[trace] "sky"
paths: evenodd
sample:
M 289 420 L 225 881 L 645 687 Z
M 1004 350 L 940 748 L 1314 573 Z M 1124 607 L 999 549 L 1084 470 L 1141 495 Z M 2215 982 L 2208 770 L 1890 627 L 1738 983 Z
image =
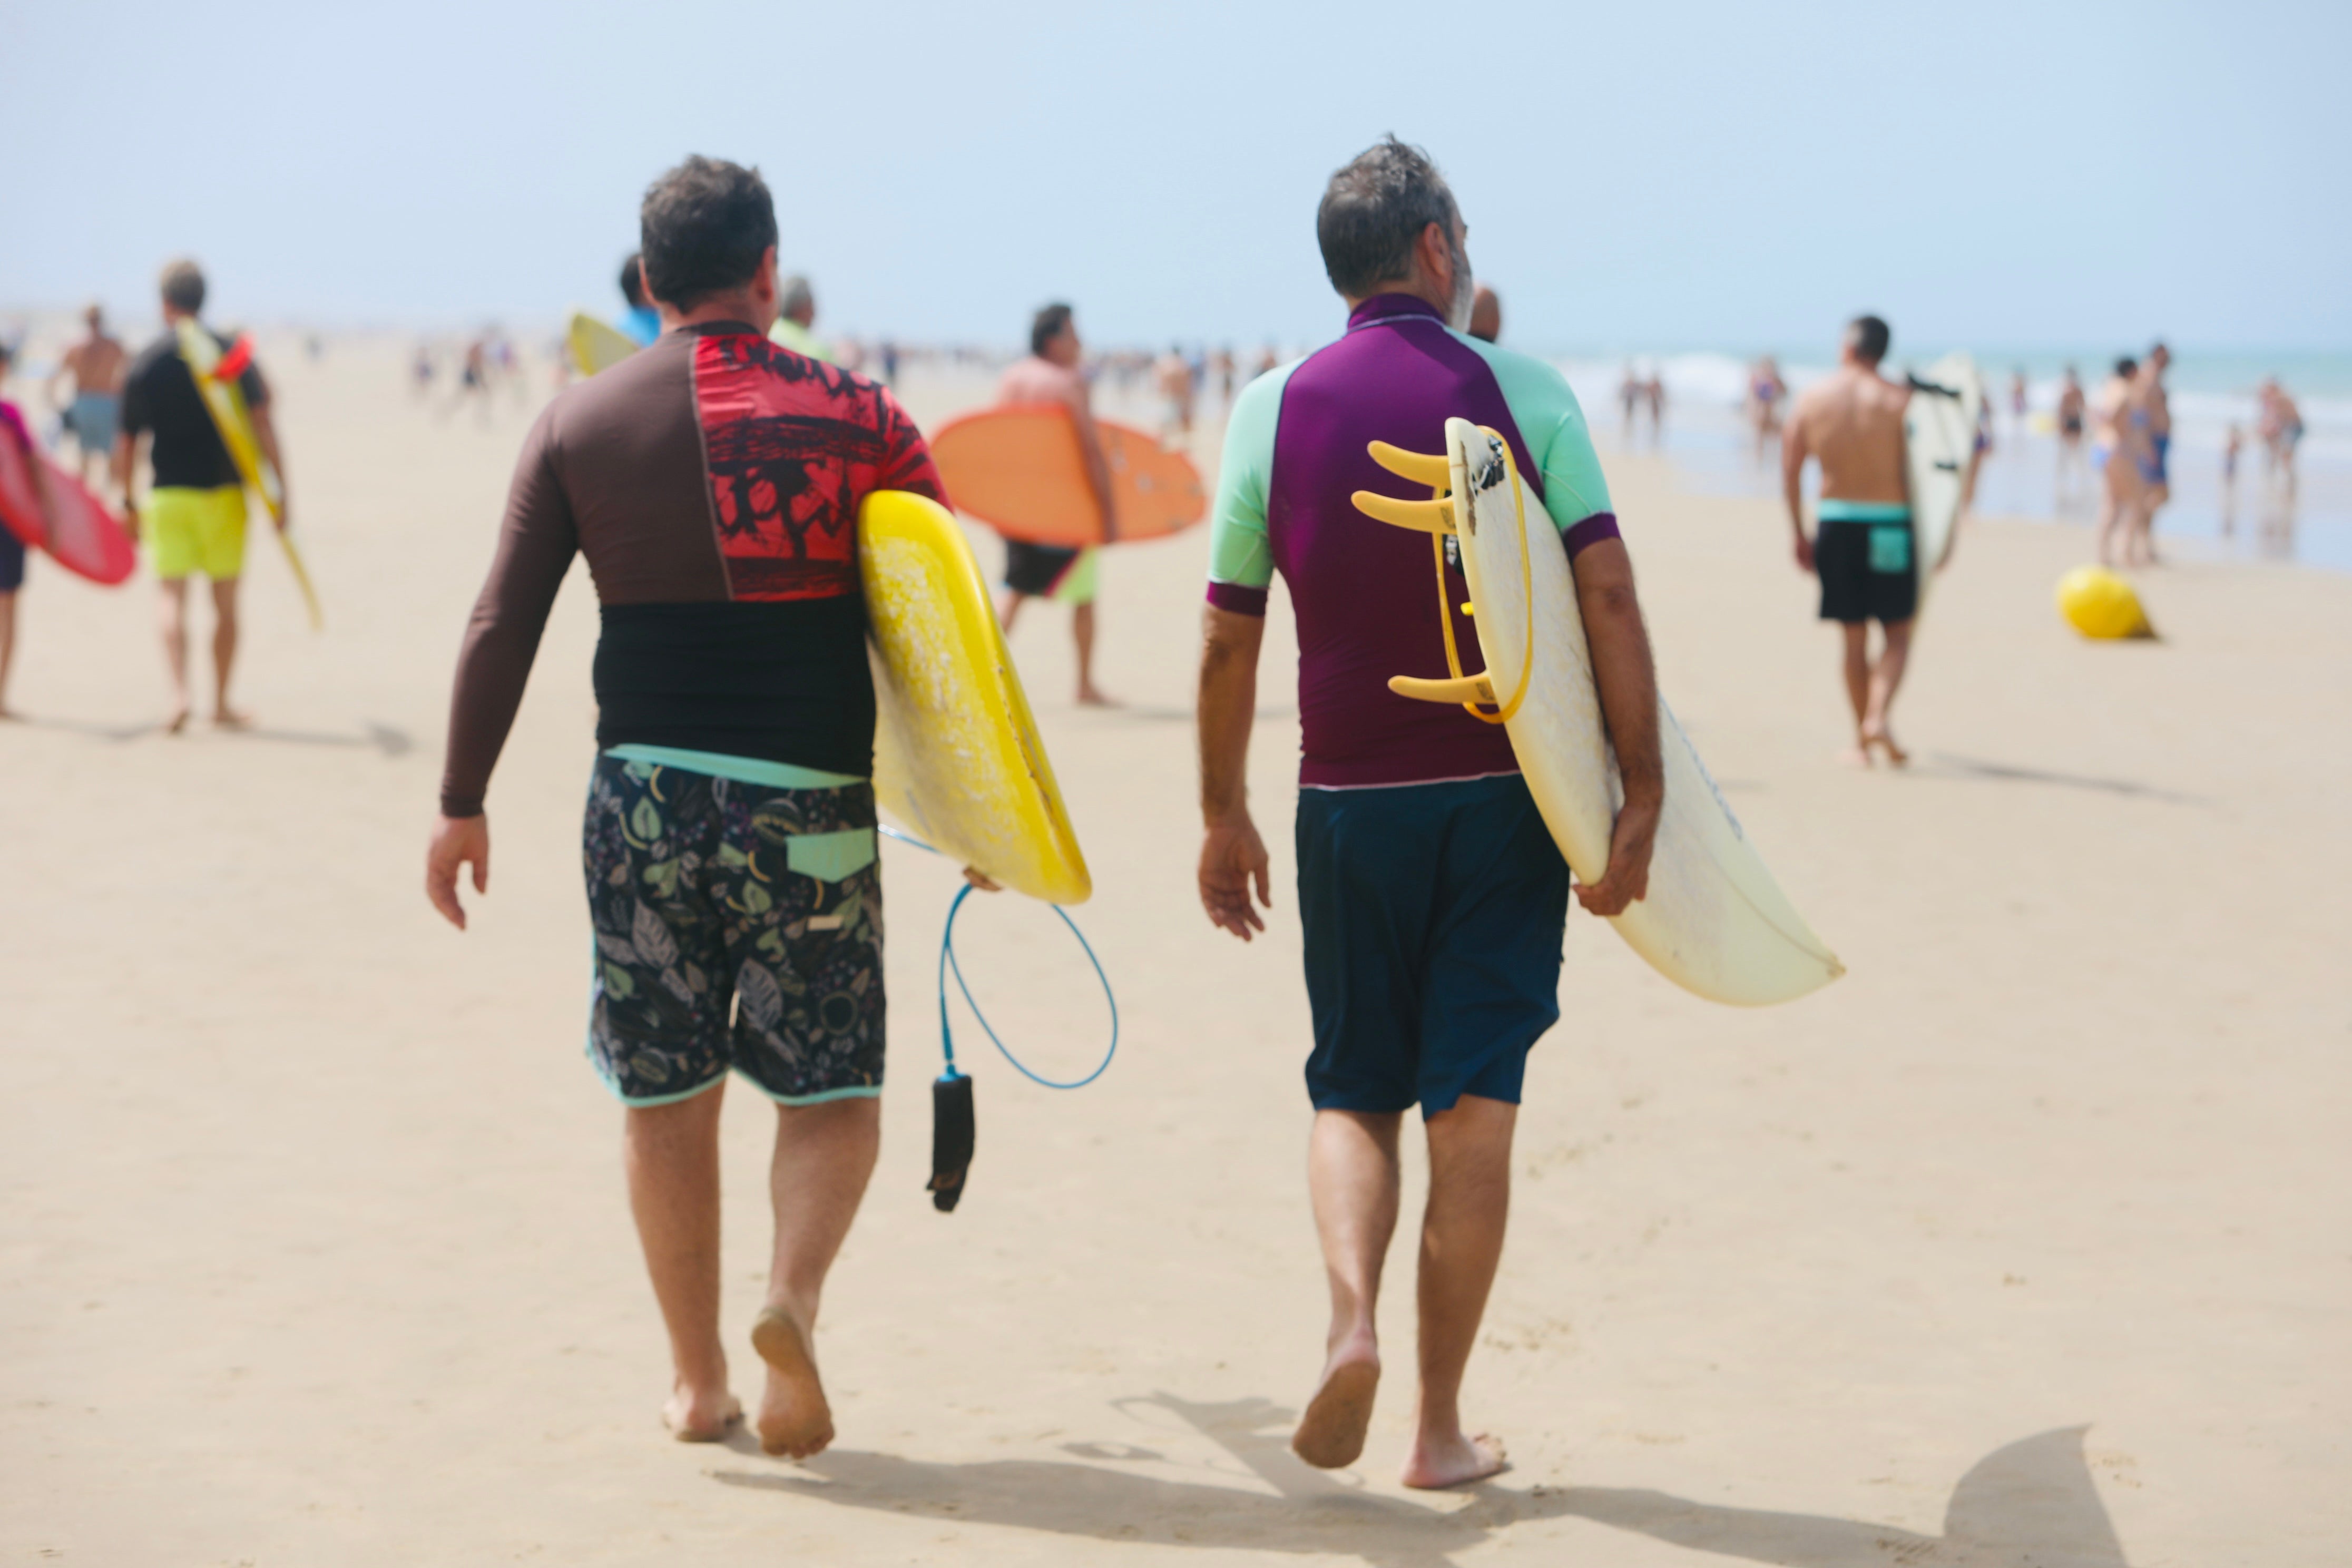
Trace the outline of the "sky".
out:
M 0 172 L 0 315 L 104 299 L 121 314 L 146 316 L 160 264 L 193 253 L 212 275 L 217 321 L 350 326 L 551 325 L 576 304 L 610 314 L 647 181 L 692 151 L 758 164 L 777 195 L 784 266 L 814 277 L 824 330 L 1009 344 L 1038 303 L 1067 298 L 1096 342 L 1322 341 L 1341 320 L 1313 244 L 1313 210 L 1329 172 L 1388 131 L 1427 147 L 1458 192 L 1477 271 L 1504 293 L 1507 342 L 1542 352 L 1828 346 L 1844 317 L 1874 309 L 1910 343 L 2012 348 L 2171 340 L 2194 349 L 2352 352 L 2352 5 L 2336 4 L 1694 4 L 1423 5 L 1240 4 L 558 5 L 109 4 L 103 29 L 80 6 L 0 0 L 0 131 L 17 153 Z

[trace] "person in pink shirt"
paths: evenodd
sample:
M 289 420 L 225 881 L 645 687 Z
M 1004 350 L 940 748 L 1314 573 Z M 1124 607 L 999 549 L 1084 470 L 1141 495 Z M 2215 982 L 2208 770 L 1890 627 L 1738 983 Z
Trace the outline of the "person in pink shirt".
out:
M 1030 355 L 1007 368 L 999 384 L 999 404 L 1005 406 L 1066 406 L 1076 429 L 1088 484 L 1103 516 L 1105 540 L 1117 538 L 1116 514 L 1108 463 L 1090 407 L 1089 389 L 1080 368 L 1082 350 L 1070 305 L 1056 302 L 1039 310 L 1032 322 Z M 1087 707 L 1113 705 L 1093 681 L 1097 563 L 1097 549 L 1056 547 L 1008 539 L 1000 619 L 1009 634 L 1025 600 L 1038 595 L 1071 605 L 1077 663 L 1077 702 Z

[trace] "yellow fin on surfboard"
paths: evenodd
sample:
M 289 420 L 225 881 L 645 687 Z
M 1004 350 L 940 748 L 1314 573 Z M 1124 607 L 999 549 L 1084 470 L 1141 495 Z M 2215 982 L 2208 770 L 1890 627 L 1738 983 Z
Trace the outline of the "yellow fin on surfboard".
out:
M 1436 491 L 1444 492 L 1450 485 L 1450 470 L 1444 455 L 1412 452 L 1382 441 L 1374 441 L 1369 444 L 1369 453 L 1381 468 L 1412 482 L 1429 486 Z
M 1483 673 L 1454 679 L 1437 679 L 1398 676 L 1391 678 L 1388 683 L 1390 689 L 1397 694 L 1412 700 L 1448 704 L 1480 703 L 1493 705 L 1496 700 L 1493 686 Z
M 1375 520 L 1405 529 L 1439 535 L 1453 535 L 1457 529 L 1450 503 L 1446 499 L 1406 500 L 1389 497 L 1373 491 L 1360 490 L 1354 492 L 1350 500 L 1356 508 Z
M 201 398 L 245 486 L 259 495 L 303 599 L 313 632 L 323 630 L 323 611 L 303 559 L 284 523 L 284 496 L 280 477 L 260 447 L 238 377 L 242 365 L 225 369 L 223 352 L 212 336 L 194 318 L 183 316 L 175 323 L 177 342 Z
M 868 495 L 858 511 L 857 541 L 877 710 L 874 784 L 878 805 L 932 847 L 1006 887 L 1055 904 L 1079 904 L 1091 895 L 1090 875 L 992 604 L 982 572 L 955 519 L 935 501 L 906 492 L 884 490 Z

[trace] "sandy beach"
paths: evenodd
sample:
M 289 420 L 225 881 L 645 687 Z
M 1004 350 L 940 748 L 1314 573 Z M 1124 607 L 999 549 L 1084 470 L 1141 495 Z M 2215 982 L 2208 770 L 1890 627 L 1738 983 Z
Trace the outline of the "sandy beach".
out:
M 1562 1021 L 1531 1058 L 1511 1240 L 1465 1399 L 1517 1468 L 1463 1496 L 1408 1493 L 1394 1479 L 1409 1424 L 1412 1237 L 1399 1238 L 1383 1324 L 1393 1368 L 1362 1464 L 1327 1476 L 1285 1447 L 1319 1362 L 1327 1304 L 1303 1180 L 1307 1027 L 1287 847 L 1297 738 L 1287 612 L 1276 594 L 1253 784 L 1277 869 L 1271 931 L 1247 948 L 1210 929 L 1195 900 L 1192 697 L 1204 530 L 1106 559 L 1100 678 L 1124 710 L 1076 709 L 1065 616 L 1031 612 L 1013 643 L 1096 877 L 1080 921 L 1118 988 L 1119 1059 L 1082 1093 L 1037 1089 L 960 1027 L 980 1100 L 980 1152 L 961 1209 L 942 1217 L 923 1194 L 939 1046 L 932 973 L 952 870 L 887 847 L 892 1032 L 883 1163 L 833 1281 L 818 1343 L 841 1423 L 838 1447 L 805 1466 L 667 1441 L 656 1419 L 668 1364 L 622 1193 L 618 1110 L 581 1058 L 587 982 L 577 833 L 592 745 L 594 596 L 574 569 L 490 796 L 495 872 L 463 937 L 435 918 L 420 891 L 452 663 L 530 408 L 504 396 L 486 421 L 412 400 L 397 341 L 345 339 L 311 363 L 289 339 L 265 342 L 326 634 L 313 637 L 274 546 L 253 542 L 241 694 L 257 731 L 167 737 L 152 580 L 103 592 L 35 563 L 1 754 L 0 1014 L 10 1086 L 0 1118 L 0 1561 L 104 1564 L 1257 1563 L 1957 1564 L 2082 1568 L 2340 1563 L 2351 1521 L 2351 1026 L 2339 971 L 2352 919 L 2352 575 L 2255 563 L 2188 563 L 2143 580 L 2161 643 L 2085 644 L 2053 612 L 2052 584 L 2090 552 L 2082 531 L 1989 518 L 1970 524 L 1922 627 L 1896 729 L 1918 760 L 1906 775 L 1845 770 L 1835 649 L 1771 502 L 1688 493 L 1654 457 L 1608 461 L 1673 704 L 1773 869 L 1851 973 L 1799 1005 L 1738 1013 L 1676 992 L 1581 912 L 1570 919 Z M 959 946 L 994 1020 L 1042 1070 L 1084 1070 L 1108 1026 L 1083 958 L 1045 910 L 1009 899 L 967 910 Z M 729 1345 L 751 1394 L 771 1113 L 739 1086 L 727 1124 Z M 926 425 L 985 398 L 981 384 L 916 374 L 906 398 Z M 1399 651 L 1399 672 L 1438 671 L 1435 648 Z

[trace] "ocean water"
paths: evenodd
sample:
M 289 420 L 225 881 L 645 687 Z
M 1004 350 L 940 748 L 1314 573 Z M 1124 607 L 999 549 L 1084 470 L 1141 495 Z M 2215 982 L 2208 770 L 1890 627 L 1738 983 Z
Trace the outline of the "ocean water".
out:
M 2352 571 L 2352 355 L 2178 353 L 2168 379 L 2175 426 L 2170 462 L 2173 500 L 2157 518 L 2157 544 L 2202 557 L 2261 558 Z M 1619 412 L 1618 389 L 1629 357 L 1644 376 L 1654 370 L 1666 386 L 1667 406 L 1661 448 L 1696 488 L 1725 493 L 1778 495 L 1780 488 L 1777 446 L 1759 457 L 1740 410 L 1750 361 L 1723 353 L 1695 352 L 1559 360 L 1601 441 L 1622 447 L 1629 441 Z M 2114 355 L 2038 352 L 1976 353 L 1995 408 L 1994 445 L 1980 472 L 1976 508 L 1983 515 L 2032 519 L 2085 530 L 2096 517 L 2096 478 L 2084 464 L 2062 477 L 2059 443 L 2050 427 L 2066 365 L 2074 364 L 2093 395 L 2108 373 Z M 2291 498 L 2267 474 L 2256 428 L 2255 388 L 2273 374 L 2297 400 L 2307 430 L 2298 452 L 2299 490 Z M 1780 356 L 1782 378 L 1798 390 L 1830 372 L 1826 360 Z M 2224 483 L 2221 459 L 2228 428 L 2234 422 L 2245 436 L 2234 483 Z M 2011 411 L 2010 377 L 2021 369 L 2027 377 L 2027 410 L 2021 420 Z M 1890 374 L 1933 363 L 1940 351 L 1890 359 Z M 1633 427 L 1632 445 L 1647 450 L 1653 439 L 1646 413 Z

